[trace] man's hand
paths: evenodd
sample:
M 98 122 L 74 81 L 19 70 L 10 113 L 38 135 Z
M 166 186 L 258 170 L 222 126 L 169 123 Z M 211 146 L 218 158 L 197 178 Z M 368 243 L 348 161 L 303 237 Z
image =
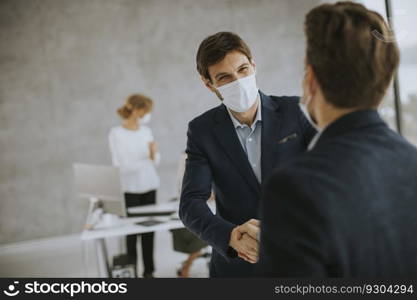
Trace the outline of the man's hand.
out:
M 237 251 L 239 257 L 251 263 L 256 263 L 258 259 L 258 253 L 259 243 L 258 239 L 259 235 L 259 229 L 260 221 L 252 219 L 247 222 L 241 225 L 234 228 L 231 234 L 231 238 L 229 244 L 233 248 Z
M 260 221 L 256 219 L 252 219 L 241 225 L 236 228 L 237 230 L 241 235 L 241 236 L 246 233 L 247 234 L 252 238 L 258 241 L 259 243 L 260 237 Z

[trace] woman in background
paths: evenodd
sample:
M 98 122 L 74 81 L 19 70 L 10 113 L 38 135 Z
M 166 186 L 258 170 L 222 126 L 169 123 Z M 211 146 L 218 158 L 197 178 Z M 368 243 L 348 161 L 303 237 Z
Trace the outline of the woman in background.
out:
M 153 107 L 153 101 L 149 98 L 140 94 L 134 94 L 127 99 L 124 105 L 116 111 L 122 119 L 122 125 L 111 128 L 109 136 L 110 147 L 113 165 L 119 167 L 121 176 L 121 182 L 126 204 L 126 209 L 130 207 L 153 204 L 156 204 L 156 191 L 159 186 L 160 182 L 155 166 L 159 164 L 160 156 L 150 128 L 144 125 L 150 121 L 150 113 Z M 154 249 L 154 233 L 141 234 L 142 253 L 144 266 L 143 278 L 152 278 L 154 270 L 153 247 Z M 137 252 L 136 247 L 137 235 L 130 235 L 126 237 L 127 252 L 128 256 L 133 262 L 137 263 Z

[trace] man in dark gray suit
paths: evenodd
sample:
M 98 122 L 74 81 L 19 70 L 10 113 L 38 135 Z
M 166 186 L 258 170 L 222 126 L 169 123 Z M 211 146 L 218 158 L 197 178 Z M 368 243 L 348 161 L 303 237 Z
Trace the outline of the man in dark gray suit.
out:
M 186 227 L 200 238 L 213 247 L 213 251 L 210 269 L 210 277 L 251 277 L 258 257 L 259 203 L 262 182 L 270 175 L 273 169 L 306 150 L 307 146 L 316 132 L 303 115 L 298 106 L 299 97 L 271 96 L 262 93 L 257 86 L 255 71 L 256 66 L 248 45 L 236 34 L 229 32 L 219 32 L 206 38 L 200 45 L 197 54 L 197 68 L 204 83 L 213 94 L 213 99 L 218 97 L 219 105 L 190 121 L 187 136 L 187 157 L 179 210 L 180 217 Z M 216 206 L 216 214 L 212 213 L 206 203 L 213 189 L 215 194 Z
M 304 96 L 301 102 L 303 110 L 319 131 L 309 146 L 309 150 L 290 163 L 276 170 L 266 185 L 262 198 L 261 223 L 261 237 L 259 271 L 262 276 L 279 277 L 376 277 L 417 276 L 417 149 L 388 127 L 378 114 L 377 110 L 399 64 L 399 50 L 386 24 L 381 16 L 359 4 L 344 2 L 321 5 L 308 13 L 305 22 L 305 31 L 307 39 L 306 68 L 304 83 Z

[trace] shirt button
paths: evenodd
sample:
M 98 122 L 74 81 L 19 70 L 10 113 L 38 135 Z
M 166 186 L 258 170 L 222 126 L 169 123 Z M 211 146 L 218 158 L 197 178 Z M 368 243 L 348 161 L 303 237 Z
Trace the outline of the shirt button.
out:
M 249 140 L 250 143 L 252 140 L 252 138 L 247 139 Z

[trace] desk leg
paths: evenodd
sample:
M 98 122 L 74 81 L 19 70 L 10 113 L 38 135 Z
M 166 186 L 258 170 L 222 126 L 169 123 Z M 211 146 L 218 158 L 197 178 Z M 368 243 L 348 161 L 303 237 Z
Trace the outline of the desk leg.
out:
M 95 242 L 96 250 L 97 262 L 99 269 L 99 273 L 100 277 L 107 278 L 111 278 L 110 269 L 108 259 L 106 243 L 104 238 L 100 238 L 102 239 L 96 239 Z

